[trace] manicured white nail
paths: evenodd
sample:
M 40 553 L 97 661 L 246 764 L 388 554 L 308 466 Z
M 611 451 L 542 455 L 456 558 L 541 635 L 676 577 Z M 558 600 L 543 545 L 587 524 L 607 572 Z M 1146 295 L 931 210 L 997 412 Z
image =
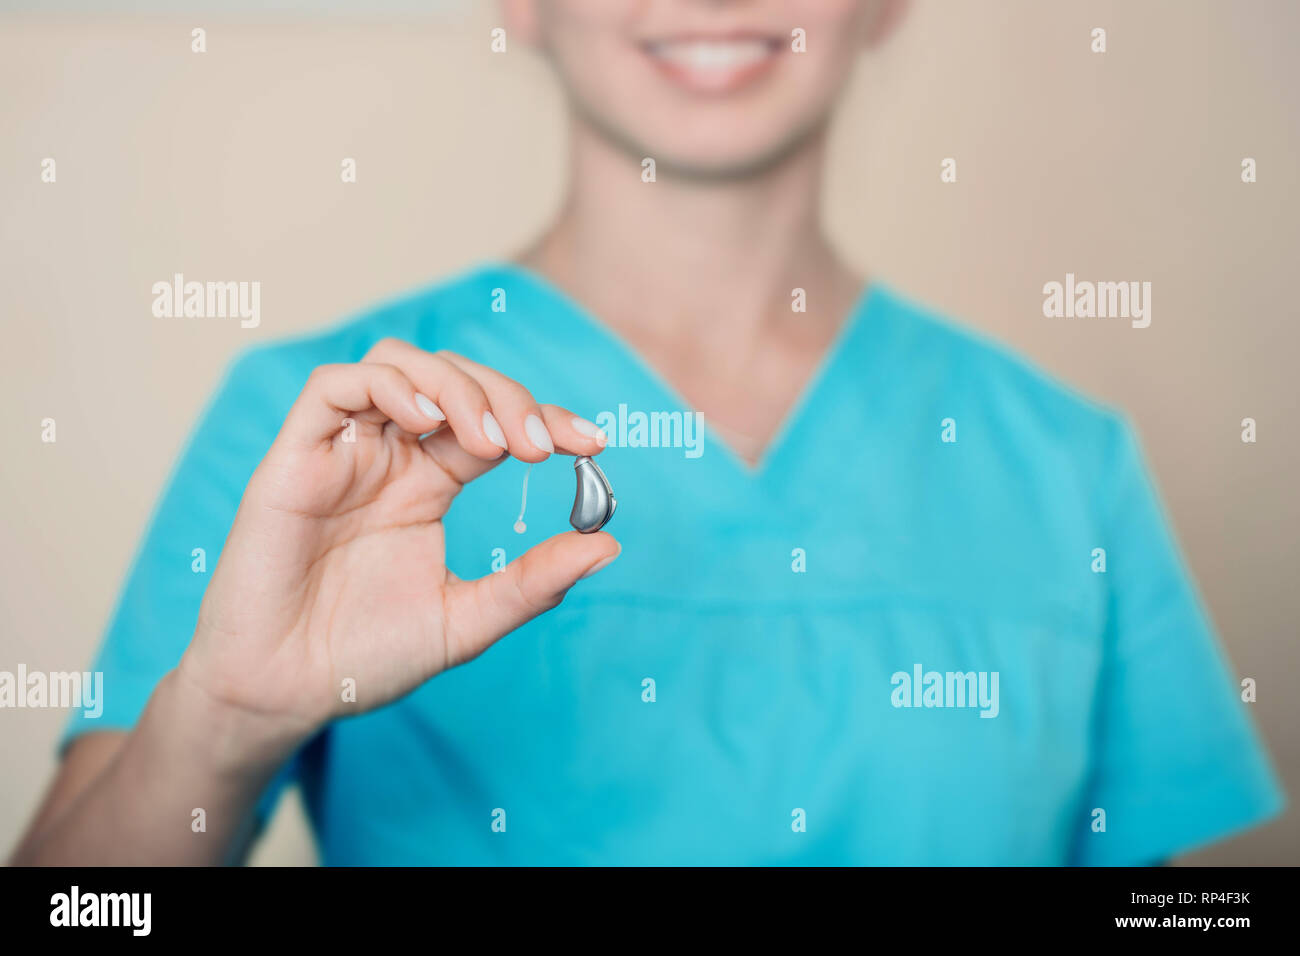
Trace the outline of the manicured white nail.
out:
M 485 436 L 494 444 L 503 449 L 507 448 L 507 442 L 503 431 L 500 425 L 490 411 L 485 411 L 482 420 L 482 426 Z
M 525 431 L 531 443 L 544 452 L 552 453 L 555 451 L 553 441 L 540 417 L 534 414 L 529 414 L 525 420 Z
M 613 555 L 599 561 L 585 572 L 579 579 L 580 580 L 591 576 L 611 564 L 621 553 L 621 545 L 619 551 Z
M 422 414 L 435 421 L 445 421 L 446 417 L 440 408 L 430 399 L 426 396 L 420 393 L 415 393 L 415 403 Z
M 580 434 L 587 437 L 593 438 L 602 446 L 606 445 L 608 440 L 606 433 L 595 424 L 585 419 L 578 417 L 574 417 L 571 422 L 572 427 Z

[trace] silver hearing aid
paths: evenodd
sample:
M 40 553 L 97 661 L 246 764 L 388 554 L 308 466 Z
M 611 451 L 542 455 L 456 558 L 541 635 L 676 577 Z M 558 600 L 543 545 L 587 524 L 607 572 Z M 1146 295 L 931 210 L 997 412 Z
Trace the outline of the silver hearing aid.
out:
M 570 517 L 570 523 L 579 533 L 590 534 L 600 530 L 613 516 L 617 503 L 608 479 L 598 465 L 588 456 L 577 456 L 574 464 L 577 482 L 574 502 Z

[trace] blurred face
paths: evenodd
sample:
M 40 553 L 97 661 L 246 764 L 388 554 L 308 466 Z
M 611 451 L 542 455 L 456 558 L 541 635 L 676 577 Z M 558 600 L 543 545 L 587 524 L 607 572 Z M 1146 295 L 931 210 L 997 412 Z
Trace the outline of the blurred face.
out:
M 553 62 L 580 119 L 638 157 L 653 156 L 659 169 L 697 176 L 728 177 L 767 167 L 792 151 L 823 127 L 862 47 L 883 34 L 897 0 L 507 0 L 508 29 L 541 46 Z

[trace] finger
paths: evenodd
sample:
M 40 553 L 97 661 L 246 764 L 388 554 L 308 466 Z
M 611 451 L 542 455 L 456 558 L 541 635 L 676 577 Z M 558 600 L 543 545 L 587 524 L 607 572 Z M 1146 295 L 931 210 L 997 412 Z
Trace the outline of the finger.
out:
M 542 417 L 549 433 L 553 437 L 557 452 L 566 454 L 595 456 L 605 448 L 604 433 L 596 425 L 562 407 L 554 405 L 540 405 Z M 428 453 L 436 459 L 444 470 L 463 485 L 496 467 L 505 457 L 489 461 L 470 455 L 460 448 L 455 437 L 445 430 L 425 437 L 421 443 Z
M 441 356 L 430 353 L 397 339 L 384 339 L 377 343 L 363 359 L 361 364 L 390 364 L 400 369 L 422 393 L 430 397 L 438 410 L 444 414 L 448 426 L 462 449 L 477 458 L 493 461 L 501 457 L 507 446 L 504 434 L 492 412 L 486 392 L 473 377 Z
M 542 461 L 556 450 L 554 442 L 543 419 L 541 408 L 529 390 L 517 381 L 493 369 L 452 352 L 443 351 L 438 354 L 476 380 L 487 394 L 493 413 L 502 427 L 511 455 L 532 464 Z
M 565 408 L 555 405 L 542 405 L 543 421 L 555 442 L 557 450 L 568 454 L 594 456 L 599 454 L 606 447 L 608 440 L 606 433 L 594 423 L 577 415 Z
M 476 656 L 497 640 L 538 615 L 558 605 L 569 588 L 582 577 L 600 570 L 617 557 L 622 548 L 612 536 L 604 532 L 586 535 L 571 531 L 555 536 L 530 549 L 502 570 L 473 581 L 460 581 L 448 586 L 446 599 L 448 653 L 450 665 L 462 663 Z
M 368 365 L 326 365 L 315 368 L 289 413 L 280 434 L 283 438 L 309 443 L 331 440 L 345 428 L 349 419 L 378 423 L 391 421 L 413 436 L 424 434 L 437 424 L 437 419 L 430 415 L 417 397 L 416 386 L 398 369 L 390 365 L 372 364 Z

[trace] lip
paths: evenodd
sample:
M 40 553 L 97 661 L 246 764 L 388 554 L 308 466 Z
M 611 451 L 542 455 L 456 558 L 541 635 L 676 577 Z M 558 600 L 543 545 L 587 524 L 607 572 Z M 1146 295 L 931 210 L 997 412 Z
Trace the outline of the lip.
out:
M 780 39 L 767 34 L 733 33 L 729 34 L 690 34 L 642 41 L 638 47 L 654 67 L 677 87 L 689 93 L 701 95 L 723 95 L 737 92 L 755 83 L 774 68 L 782 49 Z

